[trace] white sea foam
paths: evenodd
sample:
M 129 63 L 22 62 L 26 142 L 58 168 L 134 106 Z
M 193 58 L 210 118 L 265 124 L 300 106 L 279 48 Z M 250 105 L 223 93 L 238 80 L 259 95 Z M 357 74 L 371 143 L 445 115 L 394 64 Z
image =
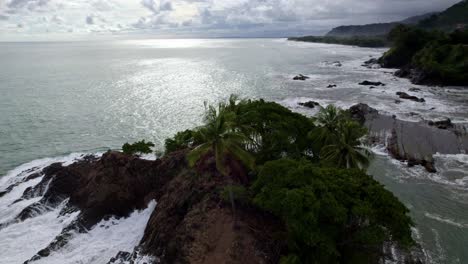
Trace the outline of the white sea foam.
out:
M 139 243 L 144 233 L 144 230 L 151 214 L 156 206 L 156 202 L 152 200 L 146 209 L 133 212 L 129 217 L 122 219 L 118 219 L 112 218 L 108 220 L 103 220 L 87 233 L 81 234 L 75 234 L 73 238 L 69 241 L 65 247 L 53 253 L 49 256 L 32 263 L 62 264 L 73 263 L 106 263 L 120 251 L 131 252 Z M 145 257 L 141 256 L 141 260 L 144 261 Z
M 461 228 L 468 228 L 468 223 L 461 223 L 455 220 L 432 213 L 430 213 L 426 212 L 425 215 L 427 217 L 434 220 L 450 225 Z
M 59 216 L 59 212 L 65 205 L 67 201 L 64 201 L 59 207 L 54 210 L 46 212 L 38 216 L 27 219 L 22 222 L 13 224 L 0 230 L 0 249 L 0 264 L 17 264 L 22 263 L 32 257 L 40 250 L 46 247 L 56 236 L 60 234 L 61 230 L 68 225 L 75 219 L 79 212 L 76 212 L 62 216 Z

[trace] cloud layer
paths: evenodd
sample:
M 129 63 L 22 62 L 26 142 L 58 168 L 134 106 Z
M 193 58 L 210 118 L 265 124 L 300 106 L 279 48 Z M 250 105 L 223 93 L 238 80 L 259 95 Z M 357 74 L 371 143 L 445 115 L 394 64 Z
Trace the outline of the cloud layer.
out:
M 119 34 L 149 34 L 163 36 L 219 37 L 234 36 L 285 36 L 307 34 L 321 34 L 335 26 L 346 24 L 356 24 L 393 21 L 428 12 L 443 10 L 460 0 L 0 0 L 0 39 L 54 35 L 68 36 L 72 34 L 76 35 Z

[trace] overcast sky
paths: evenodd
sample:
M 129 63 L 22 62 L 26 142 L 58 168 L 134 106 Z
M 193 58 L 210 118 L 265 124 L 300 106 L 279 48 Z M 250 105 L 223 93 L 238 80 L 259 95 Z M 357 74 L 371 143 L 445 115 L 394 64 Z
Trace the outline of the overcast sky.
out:
M 227 37 L 244 36 L 248 37 L 289 36 L 309 34 L 322 34 L 333 27 L 341 25 L 397 21 L 410 16 L 443 10 L 461 0 L 0 0 L 0 40 L 40 39 L 59 38 L 64 39 L 109 36 L 138 36 L 149 35 L 159 37 Z

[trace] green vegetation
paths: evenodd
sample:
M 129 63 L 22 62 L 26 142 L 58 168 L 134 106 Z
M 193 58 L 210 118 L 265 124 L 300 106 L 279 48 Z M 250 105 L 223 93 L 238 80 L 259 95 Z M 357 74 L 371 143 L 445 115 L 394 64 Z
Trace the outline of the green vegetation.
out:
M 284 257 L 282 263 L 377 263 L 379 249 L 384 241 L 390 238 L 406 247 L 411 246 L 413 242 L 409 228 L 412 224 L 411 219 L 407 216 L 408 210 L 388 191 L 361 170 L 351 169 L 321 168 L 308 161 L 298 161 L 287 159 L 267 162 L 263 167 L 251 188 L 256 195 L 253 200 L 254 204 L 282 219 L 286 225 L 289 247 L 289 255 Z
M 367 150 L 361 147 L 360 139 L 367 134 L 367 130 L 355 121 L 350 120 L 346 111 L 341 110 L 329 105 L 318 113 L 316 122 L 319 126 L 309 133 L 309 137 L 312 139 L 315 152 L 319 153 L 322 163 L 341 168 L 364 168 L 368 166 L 369 162 L 368 158 L 370 154 Z
M 214 156 L 216 168 L 218 172 L 225 176 L 230 176 L 230 170 L 229 161 L 236 159 L 240 161 L 250 169 L 254 168 L 254 160 L 251 154 L 244 149 L 244 145 L 248 143 L 248 138 L 236 125 L 236 115 L 232 110 L 236 105 L 228 105 L 224 103 L 220 103 L 217 108 L 211 105 L 207 109 L 204 120 L 205 125 L 196 129 L 195 134 L 199 139 L 201 144 L 199 145 L 189 153 L 187 159 L 192 167 L 198 162 L 203 162 L 203 159 L 209 157 L 210 155 Z
M 152 150 L 151 148 L 155 146 L 152 142 L 145 142 L 145 140 L 141 140 L 143 141 L 139 141 L 132 144 L 126 143 L 122 146 L 122 149 L 123 153 L 131 155 L 140 154 L 147 154 L 152 152 Z
M 389 35 L 389 39 L 393 44 L 392 48 L 383 55 L 379 60 L 383 67 L 389 67 L 393 68 L 400 67 L 404 67 L 412 69 L 419 74 L 416 76 L 410 76 L 415 83 L 432 83 L 448 85 L 468 85 L 468 30 L 458 30 L 449 34 L 438 31 L 429 32 L 418 28 L 400 25 L 393 29 Z
M 349 45 L 363 47 L 385 47 L 389 44 L 384 36 L 356 36 L 344 37 L 322 36 L 306 36 L 302 37 L 287 38 L 288 40 L 297 41 L 310 42 L 319 43 L 336 44 Z
M 221 175 L 228 176 L 228 184 L 220 190 L 221 200 L 232 203 L 235 220 L 234 202 L 243 207 L 255 208 L 273 215 L 283 222 L 285 230 L 283 238 L 288 242 L 288 248 L 281 260 L 282 263 L 376 263 L 381 254 L 383 242 L 391 241 L 405 248 L 412 246 L 411 230 L 412 222 L 408 215 L 408 209 L 395 197 L 362 170 L 368 163 L 368 155 L 361 145 L 361 139 L 366 133 L 366 129 L 351 119 L 346 111 L 330 106 L 321 110 L 315 118 L 309 118 L 294 112 L 276 103 L 259 100 L 240 100 L 232 95 L 229 102 L 207 107 L 203 126 L 178 133 L 174 138 L 166 140 L 166 153 L 187 148 L 191 149 L 187 156 L 190 165 L 196 166 L 198 173 L 213 174 L 213 168 Z M 249 171 L 250 178 L 244 174 Z
M 433 15 L 419 22 L 418 26 L 425 29 L 437 29 L 447 31 L 452 31 L 458 27 L 459 25 L 463 25 L 468 26 L 468 0 L 464 0 L 449 8 L 443 12 Z

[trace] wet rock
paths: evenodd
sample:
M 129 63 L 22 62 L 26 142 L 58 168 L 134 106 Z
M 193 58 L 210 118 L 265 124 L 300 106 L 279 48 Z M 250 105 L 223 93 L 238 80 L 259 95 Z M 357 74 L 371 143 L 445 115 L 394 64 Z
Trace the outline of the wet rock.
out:
M 326 87 L 328 88 L 334 88 L 338 86 L 334 84 L 333 84 L 331 84 Z
M 335 61 L 330 64 L 337 67 L 341 67 L 342 65 L 343 64 L 339 61 Z
M 378 63 L 378 59 L 374 58 L 372 58 L 368 60 L 363 63 L 362 66 L 370 69 L 375 68 L 379 68 L 380 66 L 379 61 Z
M 430 121 L 429 120 L 428 125 L 436 127 L 440 129 L 446 129 L 453 128 L 454 126 L 452 122 L 451 123 L 451 119 L 447 118 L 448 119 L 437 121 Z
M 115 264 L 132 263 L 129 261 L 134 261 L 134 256 L 129 252 L 119 251 L 116 256 L 111 258 L 109 262 L 106 264 Z
M 300 74 L 296 76 L 292 79 L 295 80 L 299 80 L 304 81 L 310 78 L 310 77 Z
M 394 101 L 396 105 L 397 104 L 401 104 L 402 102 L 402 101 L 397 99 L 397 100 Z
M 419 98 L 415 96 L 412 96 L 404 92 L 397 92 L 396 95 L 400 96 L 398 97 L 402 99 L 411 100 L 417 102 L 425 102 L 425 99 L 423 98 Z
M 385 84 L 381 82 L 374 82 L 366 80 L 360 83 L 359 84 L 359 85 L 370 86 L 385 86 Z
M 429 172 L 436 171 L 434 163 L 433 155 L 437 153 L 444 154 L 449 154 L 468 153 L 468 134 L 463 126 L 459 126 L 452 123 L 453 127 L 448 129 L 439 129 L 436 125 L 430 126 L 427 121 L 413 122 L 399 120 L 395 115 L 389 116 L 373 112 L 369 114 L 357 114 L 354 118 L 359 121 L 365 120 L 364 125 L 368 128 L 369 132 L 368 138 L 372 138 L 373 144 L 377 143 L 386 145 L 389 152 L 393 158 L 403 161 L 408 161 L 409 166 L 421 165 Z M 446 120 L 439 125 L 445 126 L 451 124 Z M 365 111 L 361 111 L 354 110 L 358 113 L 365 113 Z
M 299 105 L 310 108 L 316 108 L 314 107 L 319 106 L 321 105 L 317 102 L 313 101 L 307 101 L 309 102 L 299 103 Z
M 369 89 L 375 89 L 377 87 L 373 86 L 370 86 Z
M 370 117 L 378 114 L 377 110 L 365 104 L 360 103 L 351 107 L 348 111 L 350 113 L 351 117 L 351 118 L 355 120 L 361 124 L 364 124 L 366 118 L 370 118 Z
M 408 90 L 411 92 L 417 92 L 422 91 L 420 90 L 422 89 L 413 87 Z

